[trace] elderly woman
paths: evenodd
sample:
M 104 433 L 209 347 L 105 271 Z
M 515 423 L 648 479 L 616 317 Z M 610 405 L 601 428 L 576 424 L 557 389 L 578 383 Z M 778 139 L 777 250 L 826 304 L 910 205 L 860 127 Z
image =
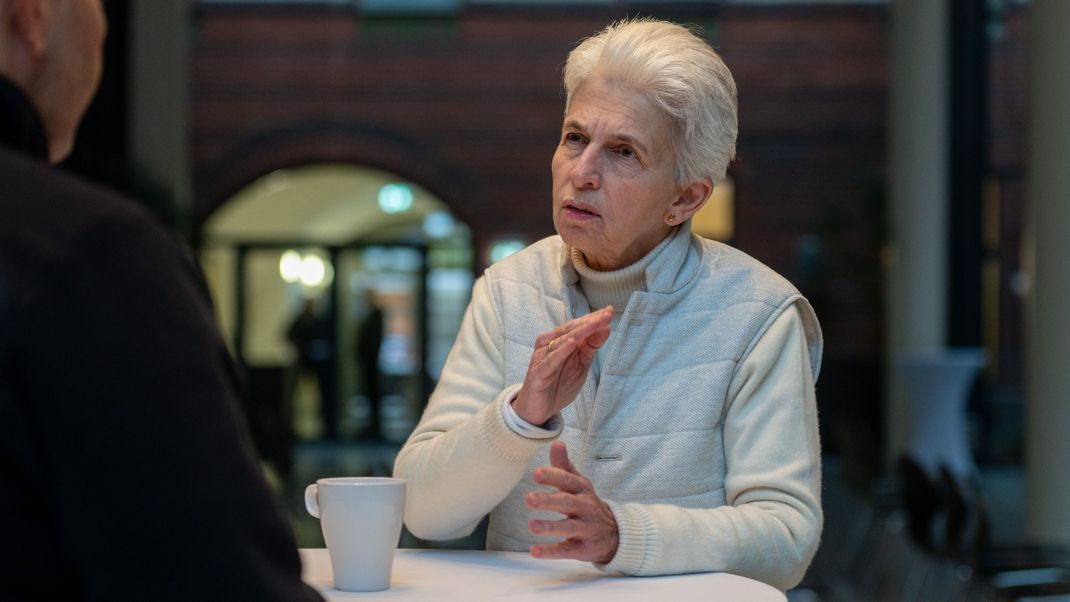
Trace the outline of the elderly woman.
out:
M 726 570 L 786 589 L 799 582 L 817 547 L 821 528 L 820 461 L 814 390 L 821 350 L 820 330 L 811 307 L 787 281 L 741 251 L 691 234 L 688 220 L 703 206 L 734 154 L 737 129 L 735 81 L 717 53 L 686 28 L 662 21 L 634 20 L 615 24 L 576 47 L 565 65 L 566 114 L 552 165 L 554 235 L 490 267 L 476 283 L 458 338 L 423 417 L 396 460 L 395 475 L 409 480 L 406 524 L 418 538 L 445 539 L 468 535 L 489 512 L 488 550 L 529 550 L 534 557 L 586 559 L 604 570 L 643 575 Z

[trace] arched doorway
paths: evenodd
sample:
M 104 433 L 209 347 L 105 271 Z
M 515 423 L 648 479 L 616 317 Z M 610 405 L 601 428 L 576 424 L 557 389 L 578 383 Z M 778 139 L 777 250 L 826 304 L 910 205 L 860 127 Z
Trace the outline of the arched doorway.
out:
M 456 334 L 471 289 L 473 257 L 470 231 L 437 196 L 418 184 L 377 168 L 337 163 L 319 163 L 273 171 L 244 186 L 203 223 L 199 256 L 216 301 L 225 335 L 250 374 L 250 419 L 262 453 L 285 472 L 291 438 L 348 440 L 371 436 L 394 442 L 403 440 L 414 426 Z M 378 319 L 382 328 L 368 326 Z

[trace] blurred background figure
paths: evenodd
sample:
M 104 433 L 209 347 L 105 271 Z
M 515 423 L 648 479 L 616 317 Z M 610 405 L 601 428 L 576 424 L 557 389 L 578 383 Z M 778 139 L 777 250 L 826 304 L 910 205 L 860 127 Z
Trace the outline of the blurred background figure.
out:
M 302 428 L 307 439 L 321 434 L 325 439 L 335 439 L 338 434 L 338 407 L 335 385 L 335 346 L 332 339 L 331 323 L 324 313 L 317 310 L 316 301 L 308 297 L 287 331 L 287 339 L 292 345 L 296 355 L 293 373 L 290 379 L 291 392 L 288 398 L 292 408 L 307 397 L 298 400 L 298 392 L 309 379 L 315 383 L 316 392 L 313 403 L 318 409 L 319 424 Z M 305 407 L 301 417 L 306 423 L 311 419 Z
M 365 294 L 367 310 L 362 319 L 357 334 L 356 349 L 363 393 L 368 405 L 367 425 L 361 433 L 362 438 L 377 440 L 382 438 L 380 405 L 382 396 L 382 382 L 379 364 L 383 339 L 384 315 L 375 291 L 369 288 Z

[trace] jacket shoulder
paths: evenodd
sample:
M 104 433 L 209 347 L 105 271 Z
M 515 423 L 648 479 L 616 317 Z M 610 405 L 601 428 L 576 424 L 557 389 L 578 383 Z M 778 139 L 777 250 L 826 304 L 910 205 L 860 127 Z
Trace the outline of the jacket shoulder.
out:
M 0 148 L 0 186 L 5 192 L 0 198 L 0 211 L 5 217 L 0 223 L 0 263 L 6 263 L 5 259 L 33 264 L 42 269 L 68 261 L 78 261 L 102 237 L 113 237 L 123 232 L 157 240 L 169 239 L 170 235 L 137 203 L 42 162 L 30 159 Z
M 727 244 L 695 236 L 692 243 L 697 246 L 702 259 L 698 276 L 721 290 L 750 301 L 759 301 L 778 306 L 789 298 L 800 296 L 800 292 L 791 282 L 771 268 L 752 256 Z
M 554 235 L 535 242 L 522 250 L 493 264 L 486 269 L 485 274 L 489 282 L 510 281 L 541 285 L 541 290 L 557 290 L 562 284 L 561 267 L 564 260 L 565 246 L 560 236 Z
M 728 245 L 696 236 L 702 258 L 700 276 L 705 279 L 704 286 L 709 286 L 712 298 L 726 305 L 753 303 L 764 305 L 767 309 L 754 315 L 762 324 L 756 333 L 759 337 L 770 324 L 790 306 L 797 308 L 809 349 L 812 371 L 816 381 L 823 353 L 823 337 L 817 316 L 809 302 L 791 282 L 771 268 L 742 251 Z

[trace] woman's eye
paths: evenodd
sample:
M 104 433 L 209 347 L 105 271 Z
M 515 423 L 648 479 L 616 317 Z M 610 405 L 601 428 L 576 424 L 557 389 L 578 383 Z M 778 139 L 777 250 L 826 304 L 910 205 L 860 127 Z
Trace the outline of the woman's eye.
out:
M 617 151 L 620 156 L 626 159 L 631 159 L 636 158 L 637 155 L 633 149 L 629 147 L 620 147 Z
M 582 136 L 575 132 L 570 132 L 565 134 L 564 139 L 566 142 L 573 143 L 578 143 L 583 141 Z

